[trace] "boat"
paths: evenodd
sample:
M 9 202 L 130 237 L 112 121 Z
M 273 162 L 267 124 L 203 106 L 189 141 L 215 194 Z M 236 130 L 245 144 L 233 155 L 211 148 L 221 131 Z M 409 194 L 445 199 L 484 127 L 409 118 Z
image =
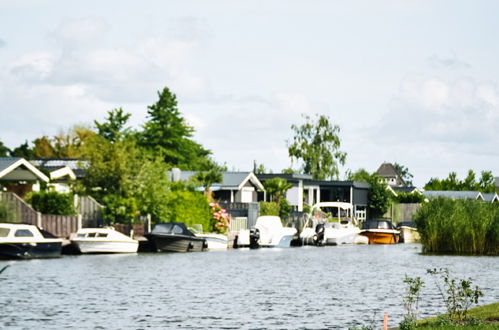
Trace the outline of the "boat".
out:
M 184 223 L 174 222 L 170 222 L 166 223 L 157 223 L 151 232 L 144 236 L 152 243 L 154 250 L 164 252 L 199 252 L 207 249 L 207 244 L 206 239 L 202 237 L 198 237 L 187 228 Z
M 203 232 L 203 228 L 201 224 L 194 224 L 186 228 L 190 231 L 195 234 L 196 237 L 204 238 L 206 241 L 208 250 L 212 250 L 227 249 L 228 247 L 228 238 L 226 235 L 214 233 L 207 233 Z
M 255 226 L 250 231 L 250 247 L 290 247 L 290 244 L 297 232 L 296 228 L 287 227 L 283 227 L 281 220 L 279 216 L 261 216 L 256 219 Z
M 92 253 L 136 253 L 138 249 L 139 243 L 138 241 L 115 230 L 111 227 L 106 227 L 102 228 L 84 228 L 80 229 L 74 234 L 70 238 L 71 243 L 83 254 Z
M 420 240 L 420 236 L 418 231 L 414 222 L 406 221 L 402 222 L 400 222 L 397 226 L 397 228 L 400 232 L 400 242 L 405 243 L 412 243 L 419 242 Z
M 0 258 L 5 259 L 24 259 L 60 257 L 63 240 L 54 236 L 50 233 L 33 225 L 22 224 L 0 223 Z
M 332 245 L 351 244 L 361 242 L 358 237 L 361 232 L 356 219 L 353 216 L 353 204 L 345 202 L 320 202 L 313 206 L 306 222 L 300 236 L 305 245 Z
M 369 220 L 363 223 L 362 226 L 361 235 L 368 237 L 369 240 L 369 244 L 395 244 L 399 242 L 400 235 L 400 231 L 396 229 L 390 220 L 384 219 L 375 219 L 373 220 Z

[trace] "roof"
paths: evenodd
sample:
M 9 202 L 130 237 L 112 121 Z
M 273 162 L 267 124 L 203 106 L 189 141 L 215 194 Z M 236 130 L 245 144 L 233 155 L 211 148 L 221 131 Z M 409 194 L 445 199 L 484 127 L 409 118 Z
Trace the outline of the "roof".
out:
M 499 195 L 496 193 L 482 193 L 482 194 L 484 201 L 489 202 L 499 202 Z
M 324 181 L 316 180 L 306 180 L 305 183 L 307 185 L 314 185 L 324 187 L 352 187 L 360 189 L 369 189 L 370 187 L 369 183 L 361 181 L 328 181 L 322 180 Z
M 85 169 L 89 163 L 87 160 L 75 159 L 58 159 L 53 158 L 49 159 L 40 159 L 30 160 L 30 162 L 37 167 L 50 172 L 53 172 L 62 168 L 69 167 L 76 176 L 76 178 L 83 178 L 86 172 Z
M 477 199 L 484 200 L 483 195 L 478 191 L 422 191 L 423 195 L 428 198 L 436 198 L 441 197 L 453 199 Z
M 212 185 L 212 190 L 239 190 L 249 181 L 255 185 L 258 189 L 263 191 L 264 187 L 258 179 L 253 172 L 221 172 L 222 176 L 222 182 L 217 182 Z M 180 180 L 187 180 L 198 172 L 194 171 L 182 171 L 180 174 Z
M 390 163 L 383 163 L 378 169 L 376 172 L 379 176 L 388 177 L 395 177 L 399 175 L 394 166 Z
M 9 181 L 32 181 L 41 180 L 47 182 L 49 181 L 49 178 L 29 162 L 23 158 L 15 157 L 8 157 L 4 158 L 0 158 L 0 180 Z
M 421 193 L 421 191 L 416 187 L 392 187 L 393 190 L 397 193 L 401 192 L 404 193 Z

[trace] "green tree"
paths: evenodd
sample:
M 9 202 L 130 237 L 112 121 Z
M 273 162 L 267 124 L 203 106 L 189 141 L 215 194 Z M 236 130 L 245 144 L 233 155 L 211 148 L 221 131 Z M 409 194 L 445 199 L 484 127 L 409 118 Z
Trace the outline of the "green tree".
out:
M 223 178 L 220 170 L 217 166 L 213 166 L 210 170 L 206 171 L 201 171 L 195 174 L 195 180 L 202 184 L 204 188 L 204 192 L 209 201 L 213 201 L 212 191 L 211 190 L 211 186 L 215 183 L 221 183 Z
M 95 126 L 97 130 L 97 134 L 112 142 L 119 140 L 125 136 L 129 135 L 131 132 L 131 128 L 126 126 L 128 121 L 131 116 L 130 112 L 125 114 L 122 108 L 117 108 L 110 111 L 108 111 L 108 115 L 105 122 L 101 123 L 94 121 Z
M 424 189 L 426 190 L 459 191 L 470 191 L 478 190 L 486 193 L 495 191 L 495 180 L 493 175 L 491 171 L 481 171 L 481 177 L 477 182 L 476 175 L 474 171 L 470 169 L 465 179 L 462 181 L 457 178 L 457 173 L 453 172 L 449 173 L 448 177 L 442 180 L 436 178 L 432 178 L 425 184 Z
M 363 181 L 369 183 L 368 198 L 368 205 L 370 217 L 374 218 L 382 216 L 386 213 L 390 205 L 390 193 L 387 189 L 386 185 L 380 177 L 375 173 L 370 174 L 369 172 L 364 169 L 360 169 L 355 172 L 348 171 L 347 174 L 348 175 L 347 179 L 351 181 Z
M 28 141 L 25 141 L 24 143 L 10 151 L 10 156 L 15 157 L 19 157 L 27 159 L 32 159 L 34 158 L 34 154 L 33 149 L 29 147 Z
M 291 127 L 295 135 L 291 144 L 288 143 L 288 153 L 291 158 L 301 159 L 303 163 L 303 173 L 312 175 L 314 179 L 321 180 L 335 178 L 339 177 L 339 165 L 345 165 L 346 153 L 340 151 L 340 146 L 341 142 L 339 137 L 340 127 L 337 125 L 333 125 L 328 116 L 316 114 L 314 119 L 307 115 L 302 115 L 306 122 L 300 126 L 293 124 Z
M 188 125 L 178 109 L 176 97 L 168 88 L 164 88 L 158 95 L 159 99 L 156 103 L 148 107 L 148 120 L 144 126 L 139 139 L 140 145 L 147 149 L 154 155 L 163 158 L 165 162 L 172 166 L 190 170 L 204 170 L 209 168 L 214 164 L 209 158 L 210 152 L 191 139 L 194 129 Z
M 10 153 L 10 149 L 5 146 L 1 140 L 0 143 L 0 157 L 7 157 Z
M 496 184 L 495 179 L 491 171 L 482 171 L 481 173 L 481 177 L 478 183 L 479 190 L 482 192 L 487 193 L 495 192 L 496 190 Z
M 291 208 L 285 197 L 287 191 L 293 187 L 292 183 L 288 183 L 284 178 L 276 177 L 265 181 L 263 184 L 267 193 L 271 196 L 272 201 L 276 204 L 279 211 L 279 215 L 283 218 L 286 218 L 289 214 Z
M 55 156 L 55 151 L 50 140 L 47 136 L 43 136 L 40 138 L 38 138 L 33 141 L 34 145 L 33 150 L 35 159 L 36 158 L 54 158 Z
M 393 164 L 393 165 L 396 171 L 402 179 L 405 182 L 406 186 L 410 187 L 413 185 L 412 178 L 413 180 L 413 176 L 409 171 L 409 170 L 406 166 L 396 163 Z

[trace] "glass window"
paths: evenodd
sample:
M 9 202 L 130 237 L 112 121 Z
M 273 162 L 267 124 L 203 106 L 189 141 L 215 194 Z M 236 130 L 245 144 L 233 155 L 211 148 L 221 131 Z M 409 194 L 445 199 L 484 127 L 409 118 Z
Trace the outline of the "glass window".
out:
M 20 229 L 16 231 L 15 236 L 16 237 L 32 237 L 34 236 L 32 232 L 30 230 L 26 229 Z
M 104 238 L 108 236 L 108 234 L 106 233 L 97 233 L 97 237 L 99 237 Z
M 81 233 L 77 234 L 78 239 L 79 238 L 83 238 L 86 237 L 86 234 L 84 233 Z
M 10 229 L 6 228 L 0 228 L 0 237 L 7 237 L 10 231 Z
M 183 231 L 181 227 L 177 225 L 175 225 L 173 229 L 173 233 L 176 234 L 182 234 Z

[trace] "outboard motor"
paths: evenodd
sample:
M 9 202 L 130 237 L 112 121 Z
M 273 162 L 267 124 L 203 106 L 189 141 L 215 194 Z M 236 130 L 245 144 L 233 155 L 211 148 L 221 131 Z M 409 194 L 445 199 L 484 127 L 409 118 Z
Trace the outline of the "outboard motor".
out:
M 252 249 L 260 248 L 259 247 L 260 233 L 259 229 L 255 228 L 251 228 L 250 231 L 250 243 L 249 247 Z
M 318 224 L 315 229 L 316 234 L 313 236 L 314 244 L 317 245 L 321 245 L 324 243 L 325 229 L 325 224 L 321 223 L 323 224 Z

